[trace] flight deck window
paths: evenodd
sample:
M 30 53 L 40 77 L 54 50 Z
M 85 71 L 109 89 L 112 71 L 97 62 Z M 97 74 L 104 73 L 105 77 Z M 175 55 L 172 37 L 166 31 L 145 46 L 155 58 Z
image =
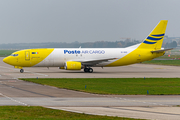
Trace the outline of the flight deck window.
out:
M 18 56 L 18 54 L 11 54 L 11 56 L 15 56 L 14 57 Z

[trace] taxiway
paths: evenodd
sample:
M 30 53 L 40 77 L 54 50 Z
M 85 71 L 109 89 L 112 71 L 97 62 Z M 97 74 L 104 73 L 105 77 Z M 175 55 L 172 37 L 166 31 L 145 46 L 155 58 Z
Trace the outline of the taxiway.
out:
M 180 104 L 180 95 L 155 95 L 157 96 L 151 95 L 102 95 L 86 93 L 63 89 L 59 89 L 55 87 L 41 85 L 29 82 L 21 81 L 16 78 L 47 78 L 45 77 L 54 78 L 94 78 L 98 77 L 109 78 L 122 78 L 126 77 L 130 78 L 137 77 L 180 77 L 179 70 L 180 72 L 180 67 L 172 66 L 150 65 L 138 64 L 127 66 L 108 68 L 100 69 L 102 68 L 94 68 L 94 73 L 85 73 L 82 71 L 68 71 L 60 70 L 57 68 L 24 68 L 26 73 L 20 73 L 19 70 L 12 67 L 3 63 L 1 57 L 0 62 L 0 105 L 13 105 L 36 106 L 42 106 L 50 108 L 90 114 L 103 115 L 125 117 L 133 118 L 152 119 L 160 119 L 164 120 L 169 119 L 180 119 L 180 107 L 176 107 Z

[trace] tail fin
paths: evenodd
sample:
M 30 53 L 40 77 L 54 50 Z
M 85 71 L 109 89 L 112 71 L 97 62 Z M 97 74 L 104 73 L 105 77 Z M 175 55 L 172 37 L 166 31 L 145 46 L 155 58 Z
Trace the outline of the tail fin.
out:
M 138 48 L 152 49 L 156 50 L 160 50 L 162 45 L 165 33 L 166 28 L 168 21 L 169 20 L 161 20 L 158 24 L 148 36 L 140 45 Z

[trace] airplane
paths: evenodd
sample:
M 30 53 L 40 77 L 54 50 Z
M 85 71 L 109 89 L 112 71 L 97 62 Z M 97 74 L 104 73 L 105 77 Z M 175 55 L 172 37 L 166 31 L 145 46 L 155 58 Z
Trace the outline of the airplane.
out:
M 161 48 L 163 41 L 168 20 L 161 20 L 158 24 L 142 43 L 137 44 L 129 47 L 123 48 L 68 48 L 49 48 L 29 49 L 21 50 L 13 53 L 9 56 L 3 59 L 3 63 L 4 62 L 15 67 L 19 69 L 22 74 L 24 71 L 23 67 L 59 67 L 59 69 L 72 70 L 79 70 L 84 69 L 84 72 L 87 72 L 92 73 L 93 71 L 92 67 L 111 67 L 128 65 L 136 63 L 140 63 L 144 61 L 148 61 L 160 56 L 164 55 L 166 50 L 172 50 L 170 49 L 163 49 Z

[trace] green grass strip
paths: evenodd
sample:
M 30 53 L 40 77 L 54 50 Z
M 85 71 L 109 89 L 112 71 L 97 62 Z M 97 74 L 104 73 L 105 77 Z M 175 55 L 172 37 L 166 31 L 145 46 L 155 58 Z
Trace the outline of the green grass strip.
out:
M 55 87 L 68 89 L 86 92 L 100 94 L 106 94 L 125 95 L 146 95 L 148 90 L 150 95 L 179 95 L 180 93 L 180 78 L 132 78 L 55 78 L 38 78 L 40 79 L 32 78 L 28 78 L 24 79 L 24 78 L 20 80 L 23 80 L 28 81 L 45 85 L 55 86 Z
M 18 50 L 0 50 L 0 57 L 5 57 L 10 55 L 14 52 Z
M 180 66 L 180 60 L 153 60 L 149 61 L 146 61 L 142 63 L 148 64 L 152 64 L 163 65 L 167 65 Z
M 3 119 L 10 120 L 44 120 L 78 120 L 98 120 L 102 119 L 109 120 L 134 120 L 130 118 L 128 118 L 112 117 L 106 116 L 102 116 L 92 115 L 82 114 L 70 112 L 59 110 L 57 110 L 46 108 L 34 106 L 29 107 L 25 106 L 0 106 L 0 120 L 5 120 Z

